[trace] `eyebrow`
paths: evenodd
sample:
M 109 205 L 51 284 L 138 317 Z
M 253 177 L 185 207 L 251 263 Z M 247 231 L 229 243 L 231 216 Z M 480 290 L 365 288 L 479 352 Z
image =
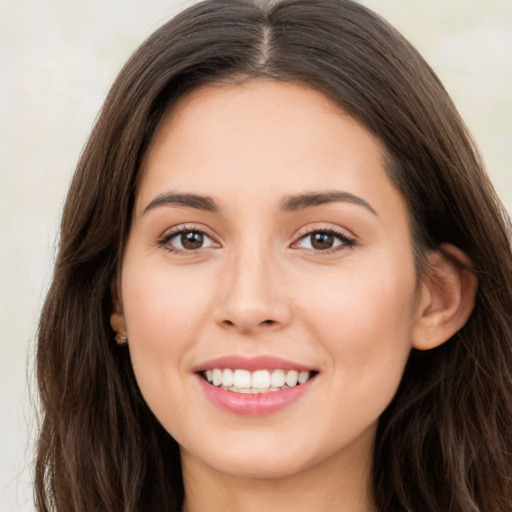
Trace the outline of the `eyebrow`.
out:
M 293 212 L 325 204 L 337 202 L 341 202 L 354 204 L 363 207 L 375 215 L 378 215 L 375 209 L 366 201 L 360 197 L 348 192 L 340 191 L 328 191 L 324 192 L 316 192 L 290 196 L 286 197 L 281 204 L 281 210 L 285 212 Z
M 376 216 L 378 214 L 369 203 L 360 197 L 348 192 L 338 191 L 327 191 L 325 192 L 315 192 L 296 195 L 286 197 L 282 202 L 280 208 L 284 212 L 293 212 L 325 204 L 337 202 L 342 202 L 354 204 L 365 208 Z M 171 192 L 161 194 L 154 198 L 145 208 L 142 215 L 159 206 L 183 206 L 205 211 L 217 213 L 220 212 L 220 208 L 215 201 L 211 197 L 188 193 L 176 193 Z
M 161 194 L 154 198 L 145 208 L 142 214 L 143 215 L 155 208 L 161 206 L 183 206 L 210 212 L 219 212 L 220 209 L 216 202 L 211 198 L 207 196 L 203 196 L 189 193 L 176 193 L 170 192 Z

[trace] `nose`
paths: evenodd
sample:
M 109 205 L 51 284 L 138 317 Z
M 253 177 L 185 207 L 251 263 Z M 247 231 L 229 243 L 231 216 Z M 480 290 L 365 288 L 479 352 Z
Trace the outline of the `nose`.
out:
M 273 330 L 284 327 L 290 320 L 290 302 L 286 299 L 288 292 L 284 283 L 283 276 L 274 258 L 262 251 L 248 250 L 239 254 L 235 261 L 227 263 L 228 269 L 221 278 L 221 283 L 214 314 L 215 321 L 224 328 L 234 330 L 246 335 L 255 334 L 262 331 Z

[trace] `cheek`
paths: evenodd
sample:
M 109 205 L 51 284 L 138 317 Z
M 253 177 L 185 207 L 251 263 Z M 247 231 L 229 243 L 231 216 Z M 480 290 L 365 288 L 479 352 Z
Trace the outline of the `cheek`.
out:
M 197 317 L 204 306 L 209 300 L 211 293 L 206 284 L 208 280 L 204 279 L 200 272 L 186 271 L 177 271 L 164 262 L 156 265 L 146 264 L 134 266 L 128 261 L 123 268 L 123 307 L 129 332 L 131 337 L 141 335 L 142 340 L 149 344 L 156 343 L 163 337 L 172 336 L 175 332 L 178 338 L 183 336 L 195 323 Z M 146 336 L 145 333 L 150 333 L 154 336 Z
M 416 280 L 414 266 L 399 267 L 392 265 L 381 265 L 379 273 L 359 272 L 355 268 L 340 274 L 338 279 L 331 279 L 328 289 L 313 288 L 308 295 L 309 307 L 304 313 L 309 328 L 321 342 L 329 358 L 332 369 L 333 387 L 337 389 L 339 400 L 344 402 L 350 399 L 352 407 L 358 407 L 363 400 L 369 409 L 383 409 L 392 398 L 399 384 L 411 347 L 411 333 L 415 314 Z
M 123 268 L 123 306 L 127 327 L 131 360 L 138 383 L 145 398 L 151 404 L 162 390 L 181 386 L 181 377 L 186 367 L 186 358 L 198 335 L 198 330 L 202 324 L 201 319 L 210 300 L 210 293 L 200 276 L 184 273 L 172 272 L 166 265 L 160 266 L 138 264 L 135 269 L 128 259 Z

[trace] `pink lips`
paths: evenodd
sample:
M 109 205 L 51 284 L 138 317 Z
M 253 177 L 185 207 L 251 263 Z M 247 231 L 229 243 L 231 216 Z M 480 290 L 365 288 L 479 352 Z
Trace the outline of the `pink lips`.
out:
M 264 369 L 278 369 L 304 371 L 313 371 L 316 369 L 295 362 L 271 356 L 259 356 L 249 357 L 237 355 L 231 355 L 210 360 L 200 365 L 193 370 L 198 372 L 216 368 L 221 368 L 244 369 L 250 371 L 254 371 Z
M 278 391 L 254 394 L 245 394 L 224 390 L 209 383 L 199 374 L 206 370 L 217 368 L 244 369 L 250 371 L 254 371 L 262 369 L 276 369 L 306 371 L 314 371 L 313 368 L 279 358 L 267 356 L 248 357 L 238 356 L 227 356 L 207 361 L 196 368 L 198 380 L 207 397 L 216 405 L 229 412 L 242 415 L 266 415 L 281 410 L 292 404 L 308 391 L 316 379 L 316 375 L 309 379 L 306 383 Z

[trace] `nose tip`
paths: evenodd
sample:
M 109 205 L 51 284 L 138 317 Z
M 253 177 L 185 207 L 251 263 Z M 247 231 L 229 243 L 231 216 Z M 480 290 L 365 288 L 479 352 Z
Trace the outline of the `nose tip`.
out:
M 225 329 L 235 329 L 244 334 L 249 334 L 263 330 L 275 329 L 288 323 L 290 316 L 289 305 L 286 299 L 285 288 L 278 277 L 273 275 L 278 273 L 273 271 L 268 259 L 252 265 L 244 265 L 231 267 L 230 277 L 224 280 L 218 295 L 215 316 L 215 321 Z

